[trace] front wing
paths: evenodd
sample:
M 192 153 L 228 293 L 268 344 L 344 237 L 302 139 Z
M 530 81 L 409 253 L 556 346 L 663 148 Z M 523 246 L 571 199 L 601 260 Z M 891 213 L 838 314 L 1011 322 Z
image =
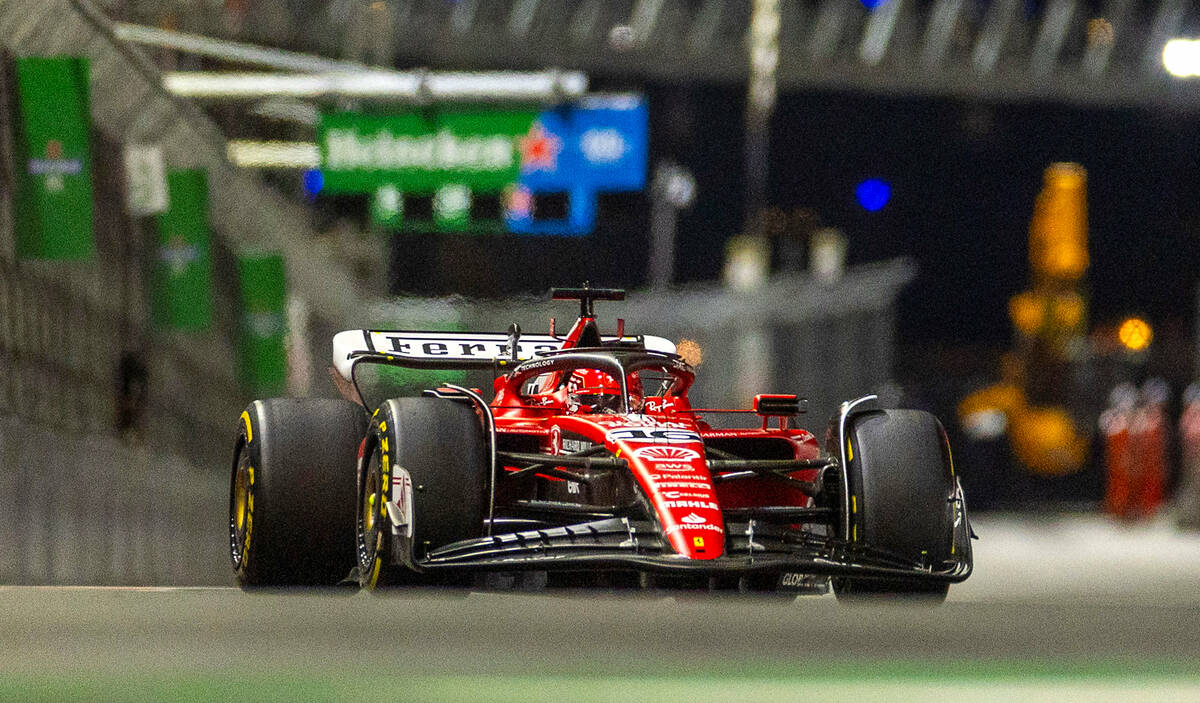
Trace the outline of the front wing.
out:
M 875 579 L 906 579 L 936 582 L 961 582 L 972 573 L 971 531 L 965 520 L 956 527 L 954 560 L 935 565 L 919 564 L 842 540 L 764 525 L 755 521 L 726 524 L 726 555 L 712 560 L 694 560 L 672 554 L 652 522 L 612 518 L 572 525 L 507 533 L 458 542 L 433 550 L 415 565 L 423 571 L 460 570 L 493 571 L 541 570 L 574 571 L 633 570 L 663 573 L 732 576 L 754 573 L 790 573 Z

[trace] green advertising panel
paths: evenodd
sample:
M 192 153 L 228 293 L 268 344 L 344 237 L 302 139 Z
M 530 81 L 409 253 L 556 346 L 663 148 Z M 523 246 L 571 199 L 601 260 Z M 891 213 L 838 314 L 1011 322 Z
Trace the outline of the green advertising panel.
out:
M 379 115 L 343 112 L 322 115 L 318 130 L 318 142 L 325 190 L 332 193 L 373 194 L 382 185 L 391 185 L 406 193 L 431 194 L 447 183 L 458 184 L 478 193 L 497 193 L 517 180 L 520 162 L 517 139 L 528 133 L 537 113 L 533 111 L 456 110 L 450 111 Z
M 16 225 L 15 252 L 19 257 L 53 259 L 89 259 L 95 251 L 93 228 L 93 194 L 90 176 L 90 125 L 89 66 L 86 59 L 72 57 L 16 58 L 17 130 L 17 190 L 14 202 Z
M 285 343 L 286 330 L 286 278 L 283 256 L 276 254 L 239 257 L 237 262 L 242 306 L 240 337 L 240 373 L 243 386 L 256 397 L 279 395 L 285 391 L 287 379 L 287 363 Z
M 211 234 L 208 212 L 208 194 L 206 174 L 201 170 L 182 170 L 168 172 L 169 208 L 155 218 L 157 233 L 151 276 L 153 321 L 161 328 L 194 331 L 206 330 L 212 322 L 212 289 Z

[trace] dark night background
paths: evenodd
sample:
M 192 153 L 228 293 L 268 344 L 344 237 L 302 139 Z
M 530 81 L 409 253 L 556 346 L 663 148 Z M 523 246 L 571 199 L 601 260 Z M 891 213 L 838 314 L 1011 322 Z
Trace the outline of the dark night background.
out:
M 804 207 L 819 213 L 822 223 L 843 228 L 849 238 L 851 264 L 895 256 L 913 256 L 921 273 L 900 299 L 901 344 L 1004 344 L 1010 335 L 1006 300 L 1027 285 L 1027 227 L 1045 166 L 1054 161 L 1078 161 L 1088 169 L 1091 320 L 1108 323 L 1130 313 L 1144 313 L 1161 330 L 1190 337 L 1200 254 L 1200 124 L 1192 116 L 1139 109 L 1092 109 L 1048 104 L 990 105 L 943 98 L 900 98 L 830 93 L 781 95 L 772 125 L 769 204 L 787 210 Z M 637 288 L 645 279 L 647 208 L 646 195 L 602 195 L 598 229 L 591 237 L 571 239 L 496 236 L 398 235 L 391 285 L 393 292 L 462 292 L 479 296 L 531 292 L 581 279 Z M 650 86 L 652 162 L 669 155 L 694 170 L 700 188 L 697 204 L 680 218 L 676 280 L 681 283 L 719 278 L 726 242 L 743 224 L 743 90 L 732 86 Z M 893 199 L 880 212 L 866 213 L 854 199 L 854 185 L 871 176 L 891 182 Z M 600 78 L 593 85 L 614 89 Z

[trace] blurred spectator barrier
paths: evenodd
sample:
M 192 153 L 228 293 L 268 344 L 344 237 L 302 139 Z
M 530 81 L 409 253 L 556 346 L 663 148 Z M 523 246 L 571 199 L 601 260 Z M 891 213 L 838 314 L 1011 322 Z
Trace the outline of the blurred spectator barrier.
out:
M 204 112 L 163 92 L 157 71 L 143 55 L 117 43 L 106 20 L 85 3 L 60 0 L 3 0 L 0 4 L 0 205 L 0 498 L 0 583 L 223 583 L 228 444 L 239 411 L 247 399 L 236 378 L 239 284 L 236 263 L 241 252 L 286 251 L 290 289 L 307 295 L 314 315 L 354 327 L 363 296 L 343 269 L 317 246 L 303 206 L 291 204 L 224 161 L 224 140 Z M 14 184 L 32 164 L 19 156 L 13 122 L 17 106 L 12 57 L 78 55 L 90 65 L 90 154 L 95 209 L 88 257 L 81 261 L 17 259 L 18 231 L 26 232 L 13 203 Z M 164 167 L 193 167 L 206 172 L 211 222 L 212 320 L 199 331 L 150 326 L 151 265 L 164 253 L 153 238 L 148 206 L 125 211 L 124 147 L 146 143 L 161 151 Z M 35 165 L 43 171 L 73 167 L 58 156 L 77 158 L 65 142 L 61 153 L 37 154 L 57 163 Z M 327 359 L 328 338 L 313 337 Z M 282 305 L 265 312 L 278 318 Z M 294 358 L 317 359 L 310 351 Z
M 1109 406 L 1100 417 L 1100 425 L 1104 440 L 1104 454 L 1107 479 L 1104 506 L 1109 515 L 1125 519 L 1134 519 L 1152 516 L 1164 501 L 1167 470 L 1166 384 L 1151 380 L 1140 393 L 1131 384 L 1122 384 L 1113 390 Z
M 0 415 L 0 456 L 5 470 L 0 471 L 0 584 L 219 585 L 231 583 L 227 553 L 227 484 L 207 472 L 199 472 L 183 457 L 124 444 L 110 436 L 48 427 Z
M 1195 530 L 1200 528 L 1200 384 L 1192 384 L 1185 390 L 1183 408 L 1179 424 L 1179 435 L 1181 451 L 1181 467 L 1180 486 L 1177 497 L 1177 517 L 1179 526 Z

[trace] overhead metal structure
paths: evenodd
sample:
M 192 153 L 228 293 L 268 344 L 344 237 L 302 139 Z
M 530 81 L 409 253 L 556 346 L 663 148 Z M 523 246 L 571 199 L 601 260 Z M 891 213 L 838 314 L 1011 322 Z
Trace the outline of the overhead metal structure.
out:
M 1174 78 L 1163 69 L 1162 48 L 1171 38 L 1200 34 L 1200 6 L 1185 0 L 1046 0 L 1034 4 L 1017 0 L 885 0 L 869 10 L 860 0 L 780 0 L 778 87 L 781 92 L 826 89 L 905 95 L 944 95 L 1004 102 L 1042 100 L 1089 105 L 1200 108 L 1200 83 Z M 155 23 L 168 16 L 179 29 L 312 52 L 343 60 L 389 65 L 425 65 L 467 69 L 535 69 L 559 65 L 601 76 L 621 76 L 664 81 L 747 82 L 749 73 L 745 60 L 751 3 L 747 0 L 462 0 L 343 0 L 331 1 L 259 0 L 202 11 L 185 1 L 111 0 L 101 3 L 128 21 Z
M 418 102 L 437 101 L 513 101 L 558 102 L 582 96 L 587 90 L 587 76 L 579 71 L 548 70 L 527 72 L 506 71 L 464 72 L 399 71 L 279 49 L 268 48 L 193 34 L 127 23 L 113 23 L 114 36 L 123 41 L 240 64 L 277 69 L 291 73 L 171 71 L 164 73 L 164 87 L 173 94 L 185 97 L 231 100 L 270 97 L 308 98 L 339 97 Z

